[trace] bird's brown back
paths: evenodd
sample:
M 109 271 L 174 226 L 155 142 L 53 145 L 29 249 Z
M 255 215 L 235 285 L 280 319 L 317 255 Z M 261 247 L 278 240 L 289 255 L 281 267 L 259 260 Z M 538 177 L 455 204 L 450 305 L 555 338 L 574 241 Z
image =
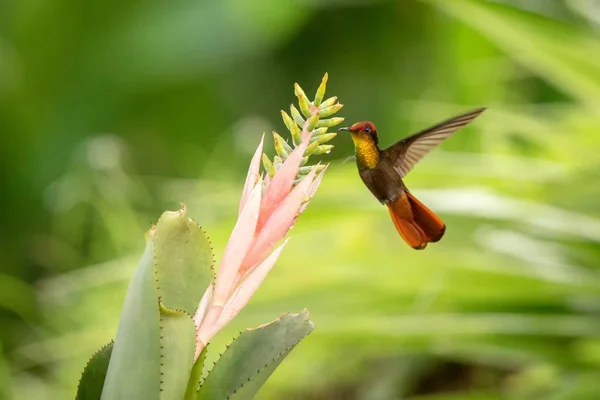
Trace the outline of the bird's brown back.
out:
M 384 157 L 380 157 L 380 160 L 376 167 L 372 169 L 365 169 L 359 170 L 359 174 L 364 183 L 376 198 L 382 203 L 387 203 L 396 199 L 406 188 L 400 176 L 391 163 Z

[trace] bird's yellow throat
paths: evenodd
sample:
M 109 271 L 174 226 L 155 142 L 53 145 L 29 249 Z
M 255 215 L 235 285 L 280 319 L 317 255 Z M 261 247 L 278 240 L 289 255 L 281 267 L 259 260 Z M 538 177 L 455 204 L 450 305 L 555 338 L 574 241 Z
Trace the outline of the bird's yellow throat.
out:
M 376 167 L 379 161 L 379 150 L 375 142 L 371 136 L 362 132 L 352 132 L 351 136 L 355 146 L 355 151 L 358 164 L 363 168 L 372 169 Z

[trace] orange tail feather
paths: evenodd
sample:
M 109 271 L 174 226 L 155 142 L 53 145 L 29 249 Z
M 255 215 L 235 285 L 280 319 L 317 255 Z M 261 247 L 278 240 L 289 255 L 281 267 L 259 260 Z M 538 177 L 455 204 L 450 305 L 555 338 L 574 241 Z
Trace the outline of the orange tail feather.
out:
M 440 240 L 445 232 L 445 225 L 441 219 L 409 192 L 405 191 L 395 200 L 387 204 L 391 218 L 397 230 L 406 243 L 410 246 L 416 249 L 424 249 L 429 242 L 436 242 Z
M 412 207 L 412 211 L 416 222 L 426 234 L 428 242 L 438 242 L 444 235 L 446 227 L 442 219 L 433 212 L 409 192 L 406 192 L 409 201 Z

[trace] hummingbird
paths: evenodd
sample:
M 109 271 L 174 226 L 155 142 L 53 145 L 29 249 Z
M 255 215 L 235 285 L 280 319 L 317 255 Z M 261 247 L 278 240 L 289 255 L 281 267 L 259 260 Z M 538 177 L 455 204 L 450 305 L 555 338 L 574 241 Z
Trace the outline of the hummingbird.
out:
M 446 227 L 442 219 L 427 207 L 412 194 L 402 180 L 425 155 L 446 139 L 471 122 L 484 111 L 482 107 L 451 118 L 403 139 L 383 150 L 378 147 L 378 135 L 375 125 L 369 121 L 358 122 L 349 127 L 340 128 L 339 131 L 350 131 L 355 148 L 355 154 L 359 175 L 366 186 L 377 199 L 387 207 L 394 226 L 404 241 L 414 249 L 423 249 L 431 242 L 438 242 L 444 235 Z

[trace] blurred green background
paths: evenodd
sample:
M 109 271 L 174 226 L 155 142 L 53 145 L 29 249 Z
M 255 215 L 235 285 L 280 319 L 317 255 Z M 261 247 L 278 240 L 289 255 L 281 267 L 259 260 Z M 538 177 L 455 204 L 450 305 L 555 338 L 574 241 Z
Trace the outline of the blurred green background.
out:
M 333 154 L 322 159 L 333 162 L 314 201 L 291 234 L 292 239 L 280 261 L 245 311 L 212 344 L 212 358 L 241 329 L 270 321 L 282 313 L 309 308 L 317 328 L 278 369 L 258 396 L 262 399 L 600 399 L 600 8 L 594 0 L 436 0 L 422 1 L 262 0 L 180 1 L 132 0 L 5 0 L 0 3 L 0 212 L 0 399 L 72 399 L 80 373 L 90 354 L 113 337 L 128 281 L 144 248 L 143 233 L 165 209 L 177 209 L 181 200 L 211 237 L 218 260 L 234 223 L 247 165 L 262 132 L 285 131 L 278 112 L 294 101 L 292 85 L 296 81 L 313 94 L 325 70 L 330 74 L 329 95 L 337 95 L 345 106 L 341 113 L 349 123 L 368 118 L 376 123 L 384 147 L 406 135 L 475 106 L 489 106 L 485 114 L 422 161 L 406 181 L 413 192 L 447 221 L 446 238 L 421 253 L 406 247 L 396 233 L 386 211 L 361 184 L 352 162 L 343 162 L 353 151 L 349 137 L 338 136 Z

